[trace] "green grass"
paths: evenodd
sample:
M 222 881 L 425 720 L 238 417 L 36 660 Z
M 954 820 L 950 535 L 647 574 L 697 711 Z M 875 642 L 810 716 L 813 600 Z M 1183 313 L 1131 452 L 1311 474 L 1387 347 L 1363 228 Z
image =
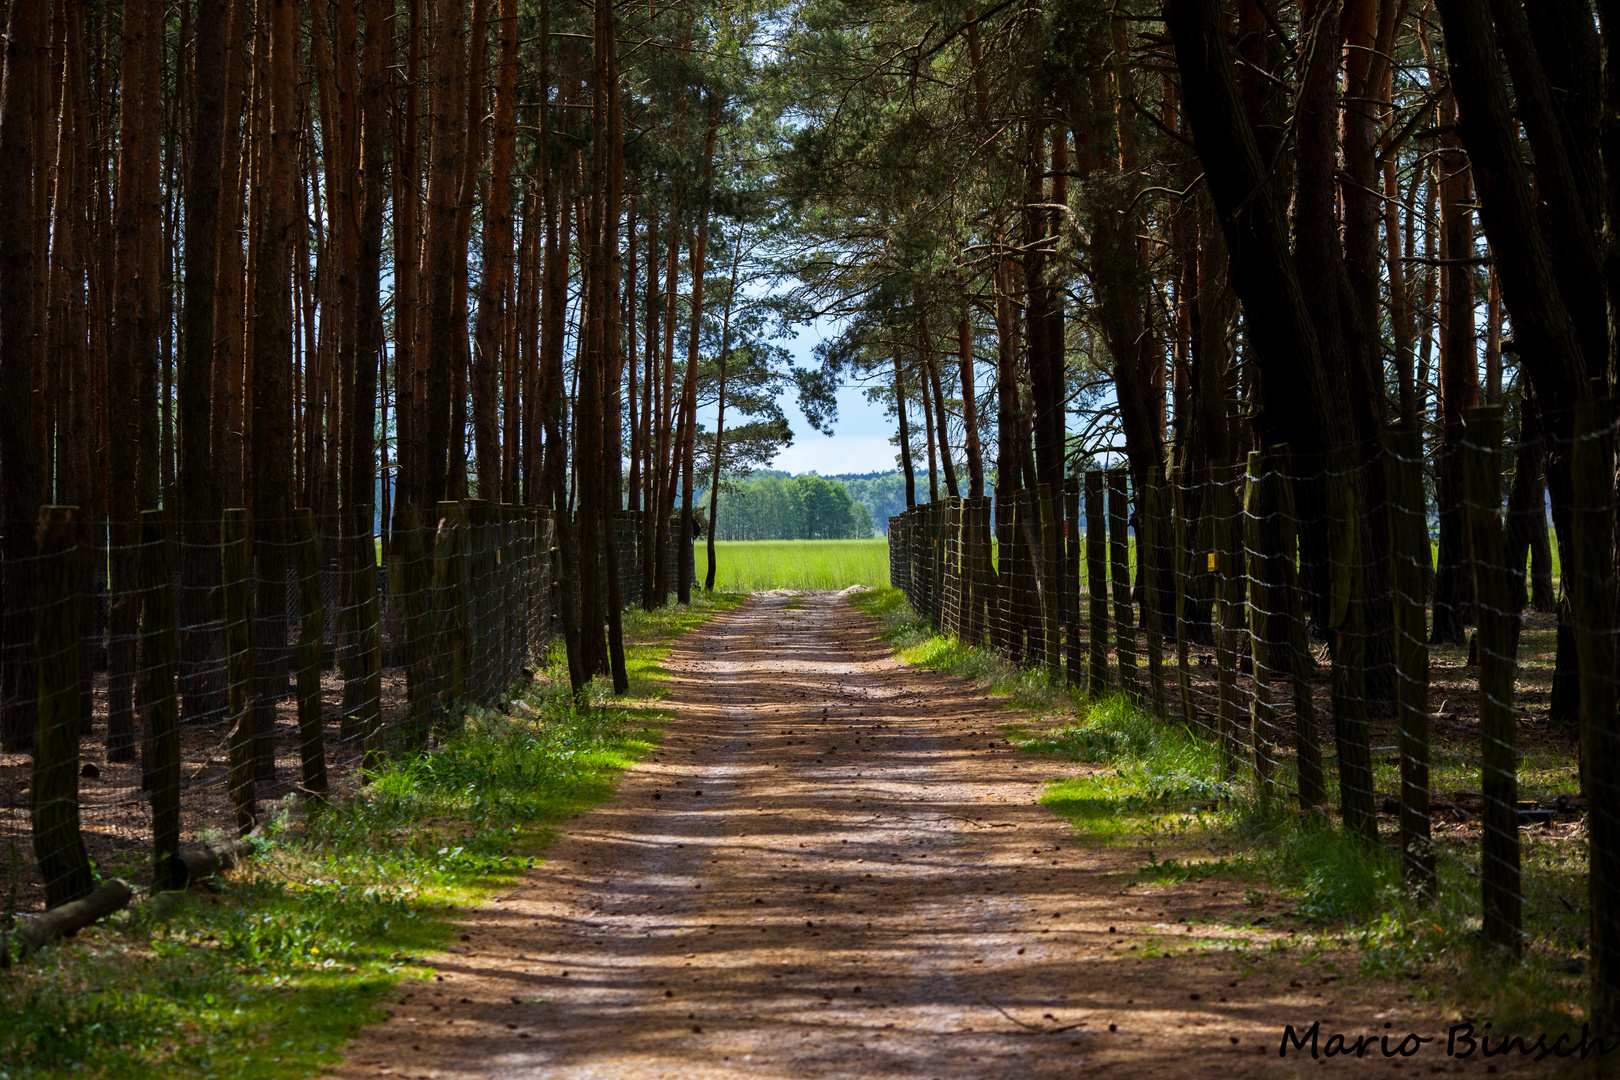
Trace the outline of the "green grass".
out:
M 852 596 L 852 603 L 881 621 L 884 637 L 907 662 L 967 677 L 1033 719 L 1009 719 L 1001 728 L 1021 750 L 1063 758 L 1078 765 L 1047 785 L 1041 801 L 1092 841 L 1137 849 L 1143 857 L 1125 888 L 1220 875 L 1235 879 L 1256 904 L 1278 899 L 1287 907 L 1267 927 L 1289 933 L 1280 948 L 1307 955 L 1348 951 L 1366 976 L 1413 981 L 1415 992 L 1522 1030 L 1578 1030 L 1586 985 L 1569 961 L 1586 948 L 1585 859 L 1571 844 L 1526 835 L 1523 849 L 1527 942 L 1521 959 L 1488 952 L 1479 944 L 1478 850 L 1440 846 L 1438 901 L 1425 902 L 1402 889 L 1398 856 L 1385 848 L 1370 850 L 1332 823 L 1260 797 L 1246 767 L 1224 776 L 1219 748 L 1178 722 L 1152 717 L 1117 694 L 1092 701 L 1083 691 L 1051 683 L 1039 672 L 1013 668 L 993 652 L 935 634 L 894 589 Z M 1520 771 L 1527 790 L 1574 790 L 1578 781 L 1566 762 L 1529 753 Z M 1477 758 L 1437 743 L 1435 790 L 1478 787 Z M 1395 768 L 1379 757 L 1380 791 L 1395 790 Z M 1336 804 L 1336 771 L 1329 760 L 1330 804 Z M 1277 779 L 1285 791 L 1294 785 L 1286 770 Z
M 722 541 L 716 543 L 717 576 L 716 588 L 725 592 L 742 592 L 772 589 L 822 589 L 841 590 L 856 584 L 879 589 L 889 582 L 888 546 L 885 538 L 865 540 L 777 541 Z M 696 574 L 701 582 L 708 567 L 706 545 L 701 543 L 694 545 Z
M 633 700 L 614 700 L 599 679 L 583 703 L 566 694 L 566 671 L 554 655 L 545 679 L 522 694 L 539 712 L 534 720 L 471 708 L 468 725 L 432 756 L 386 764 L 357 796 L 331 808 L 281 809 L 257 857 L 227 879 L 140 905 L 0 976 L 0 1080 L 73 1077 L 271 1079 L 302 1077 L 338 1061 L 337 1048 L 363 1024 L 381 1018 L 374 1005 L 398 980 L 431 977 L 422 960 L 445 942 L 457 910 L 477 903 L 533 865 L 559 827 L 610 795 L 614 778 L 658 741 L 663 713 L 654 706 L 673 638 L 744 598 L 718 594 L 687 608 L 625 613 Z

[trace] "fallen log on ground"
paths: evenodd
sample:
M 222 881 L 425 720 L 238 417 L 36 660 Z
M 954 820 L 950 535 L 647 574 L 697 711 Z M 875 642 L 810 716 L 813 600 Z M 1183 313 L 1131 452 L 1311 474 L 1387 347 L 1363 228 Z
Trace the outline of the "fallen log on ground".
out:
M 39 917 L 20 921 L 13 934 L 13 959 L 21 959 L 61 938 L 72 936 L 79 930 L 126 907 L 134 898 L 134 889 L 121 879 L 113 879 L 104 883 L 86 896 L 48 910 Z

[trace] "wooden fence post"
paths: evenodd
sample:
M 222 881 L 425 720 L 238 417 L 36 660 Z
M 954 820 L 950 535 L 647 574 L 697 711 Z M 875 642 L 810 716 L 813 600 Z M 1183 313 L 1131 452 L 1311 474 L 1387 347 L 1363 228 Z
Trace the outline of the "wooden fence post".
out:
M 1500 462 L 1503 408 L 1498 404 L 1468 408 L 1465 415 L 1464 490 L 1475 582 L 1479 681 L 1479 720 L 1482 767 L 1481 778 L 1483 801 L 1481 849 L 1481 878 L 1483 901 L 1483 935 L 1486 941 L 1517 953 L 1521 944 L 1521 870 L 1517 798 L 1517 719 L 1513 710 L 1515 665 L 1514 629 L 1523 595 L 1514 596 L 1516 580 L 1508 565 L 1508 547 L 1501 519 Z
M 1027 543 L 1023 537 L 1023 524 L 1026 513 L 1022 490 L 1011 490 L 1002 503 L 1007 515 L 1007 528 L 1001 553 L 1003 581 L 1007 586 L 1006 624 L 1008 636 L 1005 657 L 1015 665 L 1021 665 L 1028 649 L 1029 631 L 1027 560 Z
M 1176 677 L 1180 710 L 1183 721 L 1191 731 L 1196 729 L 1196 716 L 1191 692 L 1190 659 L 1190 644 L 1187 623 L 1187 605 L 1186 584 L 1193 568 L 1191 560 L 1197 556 L 1191 551 L 1185 514 L 1183 486 L 1175 483 L 1171 491 L 1172 535 L 1172 583 L 1174 591 L 1174 610 L 1177 663 Z
M 1045 634 L 1043 565 L 1038 490 L 1032 488 L 1017 492 L 1017 535 L 1023 616 L 1024 644 L 1023 661 L 1032 666 L 1043 665 L 1045 657 Z
M 314 795 L 324 797 L 328 789 L 324 736 L 321 666 L 325 632 L 325 612 L 321 576 L 321 555 L 317 528 L 312 508 L 302 507 L 294 509 L 294 564 L 298 587 L 300 614 L 299 636 L 295 649 L 296 686 L 302 786 Z
M 366 524 L 364 533 L 356 538 L 353 556 L 356 606 L 356 646 L 361 688 L 358 725 L 364 751 L 364 768 L 375 768 L 381 761 L 381 636 L 375 544 L 371 529 L 372 511 L 369 506 L 360 509 L 359 515 Z
M 996 610 L 996 569 L 990 546 L 990 497 L 981 494 L 977 499 L 969 499 L 972 504 L 972 551 L 974 555 L 974 613 L 969 631 L 975 644 L 993 644 L 993 629 L 990 625 Z
M 966 638 L 967 601 L 971 593 L 971 585 L 966 570 L 964 534 L 965 518 L 962 499 L 957 495 L 944 499 L 945 539 L 945 599 L 946 611 L 944 622 L 949 632 L 963 642 Z
M 467 651 L 465 696 L 470 700 L 481 703 L 485 700 L 488 679 L 487 628 L 486 622 L 489 584 L 488 565 L 490 514 L 490 505 L 483 500 L 473 499 L 466 503 L 464 525 L 462 586 L 466 616 L 463 631 Z
M 1062 560 L 1058 554 L 1057 521 L 1054 511 L 1054 494 L 1049 484 L 1040 484 L 1034 494 L 1040 542 L 1039 555 L 1036 565 L 1045 663 L 1049 679 L 1056 681 L 1062 680 L 1062 631 L 1061 626 L 1062 604 L 1061 574 Z
M 437 507 L 439 520 L 434 556 L 435 635 L 439 642 L 435 657 L 442 713 L 441 727 L 445 734 L 460 729 L 461 708 L 468 691 L 466 572 L 463 554 L 465 547 L 465 515 L 460 503 L 442 500 Z
M 1141 697 L 1136 662 L 1135 636 L 1129 556 L 1130 547 L 1128 525 L 1129 514 L 1127 468 L 1116 468 L 1108 471 L 1108 515 L 1114 619 L 1115 645 L 1122 689 L 1133 704 L 1140 704 Z
M 1080 588 L 1082 553 L 1079 479 L 1075 477 L 1067 477 L 1064 483 L 1063 494 L 1066 522 L 1064 574 L 1066 595 L 1069 599 L 1066 614 L 1066 671 L 1068 685 L 1079 686 L 1083 681 L 1086 663 L 1082 630 L 1082 592 Z
M 550 646 L 554 607 L 553 599 L 556 588 L 552 549 L 554 529 L 550 511 L 539 506 L 532 506 L 528 510 L 532 534 L 532 579 L 531 594 L 532 618 L 527 651 L 537 663 L 544 664 Z M 638 595 L 648 595 L 640 588 L 649 572 L 648 553 L 644 548 L 642 553 L 641 582 L 637 583 Z M 643 521 L 637 524 L 644 534 L 646 525 Z
M 147 703 L 151 752 L 150 766 L 154 872 L 154 890 L 173 888 L 169 878 L 169 861 L 179 850 L 181 768 L 178 700 L 175 690 L 177 648 L 168 541 L 167 511 L 149 510 L 140 513 L 140 544 L 138 578 L 142 594 L 141 649 L 144 684 L 142 698 Z
M 87 895 L 94 890 L 94 879 L 80 829 L 79 794 L 80 725 L 79 704 L 79 620 L 81 605 L 75 602 L 80 581 L 77 507 L 47 505 L 40 510 L 36 534 L 38 560 L 34 643 L 38 674 L 38 711 L 32 775 L 31 823 L 34 849 L 45 886 L 47 907 L 55 907 Z
M 1163 716 L 1166 710 L 1166 700 L 1163 663 L 1161 538 L 1161 507 L 1163 492 L 1159 471 L 1156 467 L 1149 470 L 1145 489 L 1139 494 L 1138 507 L 1140 525 L 1137 532 L 1139 575 L 1144 584 L 1141 622 L 1147 655 L 1151 707 L 1156 715 Z
M 1224 770 L 1229 777 L 1237 772 L 1240 754 L 1238 728 L 1239 707 L 1237 685 L 1238 662 L 1236 640 L 1239 604 L 1234 577 L 1236 570 L 1236 545 L 1233 541 L 1233 465 L 1224 462 L 1211 464 L 1210 515 L 1213 524 L 1212 567 L 1215 576 L 1214 625 L 1219 740 Z
M 987 616 L 991 624 L 989 628 L 992 645 L 1004 658 L 1013 656 L 1013 599 L 1015 592 L 1011 571 L 1012 502 L 1010 490 L 1004 492 L 998 489 L 993 500 L 993 534 L 989 553 L 994 573 L 994 592 L 987 594 Z
M 1268 806 L 1273 799 L 1276 758 L 1276 716 L 1272 698 L 1272 662 L 1270 613 L 1277 592 L 1273 587 L 1272 500 L 1263 488 L 1267 481 L 1261 451 L 1248 453 L 1242 517 L 1243 546 L 1246 552 L 1246 596 L 1251 650 L 1253 691 L 1250 714 L 1250 730 L 1257 792 Z
M 1089 690 L 1094 697 L 1107 693 L 1110 683 L 1108 664 L 1107 530 L 1104 506 L 1104 475 L 1100 470 L 1086 472 L 1085 488 L 1086 516 L 1086 544 L 1090 631 Z
M 252 569 L 251 513 L 244 508 L 225 509 L 222 524 L 222 580 L 231 726 L 228 738 L 229 794 L 235 808 L 238 828 L 243 836 L 253 828 L 256 818 L 253 746 L 253 710 L 254 664 L 251 617 Z
M 1397 705 L 1401 784 L 1400 807 L 1400 842 L 1406 887 L 1429 898 L 1435 892 L 1435 855 L 1431 840 L 1429 769 L 1430 739 L 1428 705 L 1429 663 L 1423 574 L 1429 560 L 1427 521 L 1423 486 L 1421 429 L 1415 425 L 1397 427 L 1386 436 L 1384 450 L 1389 510 L 1393 620 L 1396 639 Z
M 1324 812 L 1328 802 L 1311 677 L 1315 663 L 1309 650 L 1309 640 L 1297 570 L 1297 515 L 1293 498 L 1289 448 L 1285 443 L 1269 447 L 1268 453 L 1277 479 L 1277 519 L 1282 572 L 1280 583 L 1288 602 L 1287 620 L 1296 746 L 1296 764 L 1299 802 L 1303 809 Z

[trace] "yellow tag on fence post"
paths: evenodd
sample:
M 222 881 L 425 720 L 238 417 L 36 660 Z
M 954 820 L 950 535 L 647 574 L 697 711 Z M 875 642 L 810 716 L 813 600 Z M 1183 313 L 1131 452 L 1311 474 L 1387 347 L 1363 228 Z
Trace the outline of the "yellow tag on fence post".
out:
M 1210 552 L 1207 557 L 1207 568 L 1209 572 L 1215 572 L 1218 568 L 1217 552 Z

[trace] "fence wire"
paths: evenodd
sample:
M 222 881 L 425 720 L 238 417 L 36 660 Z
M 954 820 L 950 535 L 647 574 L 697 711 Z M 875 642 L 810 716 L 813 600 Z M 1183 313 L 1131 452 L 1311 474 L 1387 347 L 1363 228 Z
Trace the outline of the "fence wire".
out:
M 73 507 L 45 507 L 35 524 L 37 555 L 5 566 L 5 582 L 32 582 L 34 604 L 4 611 L 6 635 L 0 668 L 0 931 L 90 891 L 99 875 L 166 887 L 176 873 L 175 854 L 247 832 L 288 794 L 318 798 L 355 788 L 365 769 L 386 759 L 425 753 L 460 727 L 472 707 L 498 707 L 540 662 L 560 629 L 556 521 L 547 509 L 477 502 L 441 504 L 429 513 L 405 507 L 383 563 L 369 524 L 360 535 L 344 535 L 303 510 L 284 520 L 253 520 L 246 510 L 226 511 L 222 521 L 175 524 L 160 510 L 131 523 L 85 522 Z M 627 604 L 643 602 L 643 514 L 623 511 L 614 517 L 622 599 Z M 682 568 L 672 549 L 671 587 Z
M 1172 479 L 1115 469 L 1069 478 L 1063 486 L 921 505 L 889 520 L 891 582 L 937 629 L 1099 696 L 1118 693 L 1169 722 L 1180 722 L 1218 748 L 1219 781 L 1265 804 L 1329 822 L 1398 854 L 1405 888 L 1421 902 L 1439 903 L 1493 944 L 1515 951 L 1539 940 L 1587 965 L 1598 1002 L 1620 1002 L 1620 890 L 1615 887 L 1620 734 L 1616 725 L 1615 420 L 1610 402 L 1576 415 L 1573 440 L 1560 444 L 1533 431 L 1506 432 L 1500 406 L 1470 409 L 1459 437 L 1426 453 L 1417 430 L 1392 429 L 1379 448 L 1334 450 L 1313 459 L 1273 446 Z

